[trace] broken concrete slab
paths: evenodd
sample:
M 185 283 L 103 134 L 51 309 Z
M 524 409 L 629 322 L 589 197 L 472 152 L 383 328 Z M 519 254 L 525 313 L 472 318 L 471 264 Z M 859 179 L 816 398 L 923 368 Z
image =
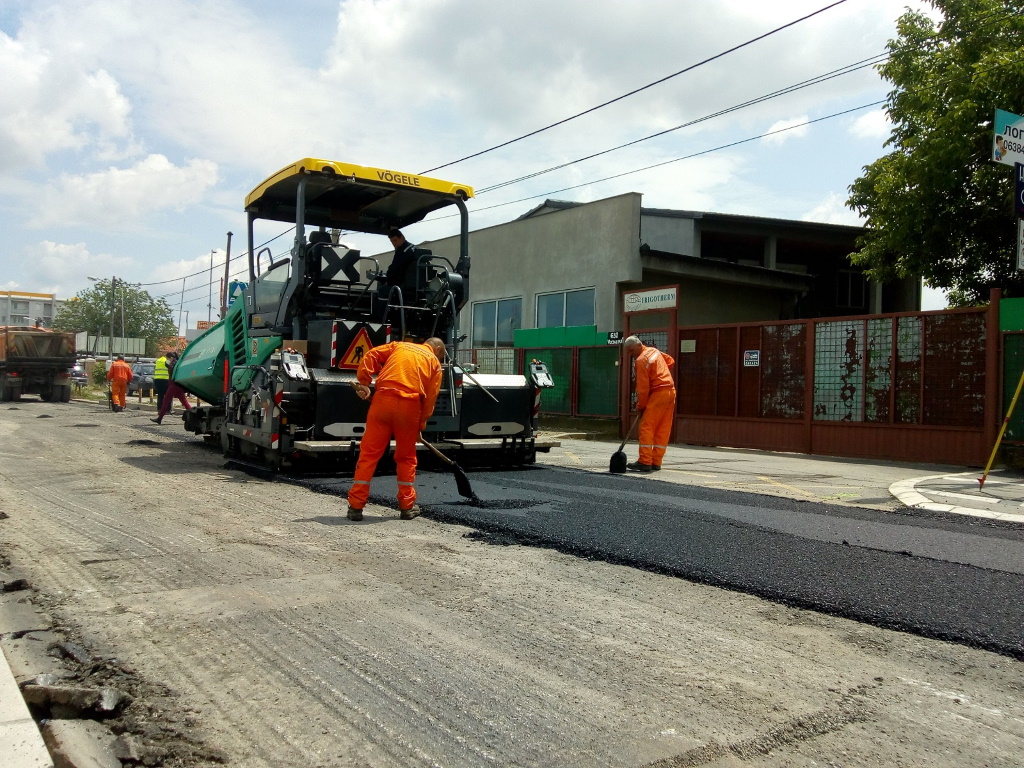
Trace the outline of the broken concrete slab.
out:
M 43 726 L 42 733 L 46 744 L 53 758 L 55 768 L 121 768 L 121 763 L 114 753 L 115 737 L 111 731 L 101 724 L 89 721 L 50 720 Z
M 58 635 L 49 631 L 44 631 L 0 637 L 0 646 L 19 685 L 32 681 L 47 685 L 57 684 L 60 680 L 73 674 L 69 669 L 49 652 L 50 647 L 63 639 Z M 47 677 L 46 682 L 39 682 L 38 677 Z
M 25 702 L 32 706 L 47 707 L 50 711 L 52 717 L 66 719 L 85 718 L 97 715 L 107 715 L 117 711 L 128 705 L 132 699 L 128 694 L 109 687 L 98 688 L 52 685 L 38 685 L 28 684 L 22 690 Z
M 10 633 L 47 630 L 52 626 L 51 618 L 32 604 L 30 591 L 24 590 L 18 592 L 0 593 L 0 635 L 5 635 Z

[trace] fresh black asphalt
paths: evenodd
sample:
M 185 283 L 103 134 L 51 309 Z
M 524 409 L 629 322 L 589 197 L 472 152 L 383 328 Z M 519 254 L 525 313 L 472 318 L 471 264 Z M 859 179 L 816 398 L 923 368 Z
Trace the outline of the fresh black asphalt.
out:
M 974 519 L 928 514 L 885 512 L 674 484 L 646 476 L 602 474 L 540 467 L 510 472 L 472 472 L 468 475 L 480 500 L 468 501 L 458 496 L 451 474 L 420 472 L 417 483 L 424 515 L 438 521 L 457 523 L 477 529 L 473 536 L 489 543 L 547 547 L 579 557 L 616 563 L 756 595 L 778 602 L 1024 658 L 1024 530 Z M 393 478 L 375 478 L 373 502 L 393 506 Z M 301 481 L 325 493 L 343 493 L 347 479 Z

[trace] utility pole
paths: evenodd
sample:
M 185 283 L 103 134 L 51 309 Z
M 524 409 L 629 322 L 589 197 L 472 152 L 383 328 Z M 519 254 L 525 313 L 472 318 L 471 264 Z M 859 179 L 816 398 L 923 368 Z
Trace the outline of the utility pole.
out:
M 108 357 L 111 364 L 113 360 L 114 329 L 115 325 L 116 303 L 116 289 L 117 279 L 114 275 L 111 282 L 111 300 L 110 323 L 110 334 L 108 352 Z
M 229 270 L 231 247 L 231 240 L 233 233 L 228 230 L 227 237 L 223 285 L 221 296 L 220 318 L 223 319 L 226 314 L 229 302 L 228 292 L 230 283 L 229 280 Z
M 210 255 L 210 265 L 208 297 L 208 328 L 212 321 L 212 286 L 213 264 L 213 260 L 215 249 L 212 249 Z
M 184 336 L 187 329 L 187 323 L 185 327 L 182 327 L 183 297 L 184 295 L 186 278 L 182 278 L 182 286 L 181 293 L 179 301 L 179 321 L 178 325 L 181 330 L 181 335 Z

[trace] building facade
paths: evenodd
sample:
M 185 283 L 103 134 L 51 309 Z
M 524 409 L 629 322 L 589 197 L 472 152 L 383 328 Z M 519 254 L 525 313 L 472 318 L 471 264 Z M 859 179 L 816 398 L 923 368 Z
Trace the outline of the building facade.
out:
M 548 200 L 514 221 L 471 232 L 469 241 L 472 260 L 470 304 L 462 310 L 461 327 L 470 337 L 466 344 L 478 349 L 512 347 L 514 330 L 566 326 L 595 326 L 598 333 L 624 330 L 624 294 L 651 288 L 677 285 L 679 297 L 674 326 L 774 320 L 787 320 L 918 310 L 921 298 L 919 282 L 909 279 L 884 285 L 871 282 L 849 259 L 862 228 L 856 227 L 716 213 L 643 208 L 641 194 L 629 193 L 585 204 Z M 421 244 L 453 261 L 457 260 L 457 237 Z
M 37 293 L 14 291 L 0 291 L 0 325 L 40 326 L 47 328 L 51 327 L 52 321 L 63 304 L 63 300 L 58 300 L 55 294 Z

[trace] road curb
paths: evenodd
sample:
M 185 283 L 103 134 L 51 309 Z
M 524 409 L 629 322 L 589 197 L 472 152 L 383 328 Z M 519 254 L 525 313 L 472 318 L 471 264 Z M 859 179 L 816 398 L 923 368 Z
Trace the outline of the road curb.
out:
M 5 768 L 52 768 L 54 764 L 37 724 L 31 715 L 16 681 L 5 654 L 0 649 L 0 750 Z
M 927 481 L 944 479 L 955 475 L 945 473 L 940 475 L 933 475 L 899 481 L 889 486 L 889 492 L 902 503 L 909 507 L 930 511 L 941 512 L 1016 523 L 1024 523 L 1024 515 L 1010 513 L 996 512 L 991 510 L 934 502 L 916 489 L 918 485 Z

